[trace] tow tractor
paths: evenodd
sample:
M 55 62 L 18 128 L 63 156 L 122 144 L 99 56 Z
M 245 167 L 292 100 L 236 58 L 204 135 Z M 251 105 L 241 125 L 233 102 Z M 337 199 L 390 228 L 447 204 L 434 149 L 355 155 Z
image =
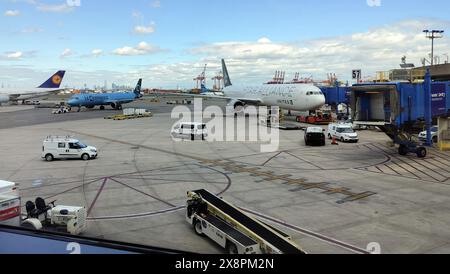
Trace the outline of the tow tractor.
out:
M 200 236 L 206 236 L 227 250 L 229 254 L 306 254 L 288 235 L 246 214 L 236 207 L 206 190 L 189 191 L 188 194 L 186 221 L 192 226 L 196 234 Z
M 35 202 L 29 201 L 26 204 L 27 217 L 22 222 L 21 226 L 24 227 L 37 230 L 53 230 L 68 233 L 72 235 L 78 235 L 83 233 L 86 229 L 86 220 L 87 214 L 86 209 L 82 207 L 55 205 L 56 200 L 46 204 L 45 200 L 41 198 L 37 198 Z
M 326 125 L 333 122 L 332 113 L 329 111 L 316 111 L 315 113 L 311 114 L 308 116 L 298 116 L 296 120 L 297 120 L 297 122 L 310 124 L 319 125 Z

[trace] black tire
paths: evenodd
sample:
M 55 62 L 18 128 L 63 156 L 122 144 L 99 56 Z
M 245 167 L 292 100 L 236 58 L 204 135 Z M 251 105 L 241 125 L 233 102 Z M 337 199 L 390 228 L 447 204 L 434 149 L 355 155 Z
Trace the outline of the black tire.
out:
M 202 137 L 202 141 L 205 141 L 205 137 L 202 133 L 201 139 Z
M 54 160 L 54 156 L 51 154 L 47 154 L 45 157 L 46 161 L 48 162 L 52 162 Z
M 100 106 L 100 110 L 105 110 L 105 106 Z
M 331 141 L 332 137 L 331 134 L 328 134 L 328 137 Z
M 421 148 L 418 148 L 416 153 L 419 158 L 425 158 L 427 155 L 427 150 L 423 147 L 419 147 Z
M 195 141 L 195 135 L 193 134 L 191 134 L 191 141 Z
M 227 249 L 228 254 L 232 255 L 236 255 L 238 254 L 238 250 L 236 245 L 230 242 L 228 242 L 227 245 L 226 249 Z
M 201 222 L 197 220 L 195 220 L 193 226 L 195 232 L 198 236 L 202 236 L 202 237 L 204 236 Z
M 81 158 L 82 158 L 82 160 L 86 161 L 90 160 L 90 156 L 89 155 L 85 153 L 86 154 L 83 154 Z
M 399 149 L 399 153 L 401 156 L 405 156 L 409 153 L 409 149 L 404 145 L 400 145 Z
M 344 138 L 342 136 L 340 140 L 341 142 L 345 142 Z

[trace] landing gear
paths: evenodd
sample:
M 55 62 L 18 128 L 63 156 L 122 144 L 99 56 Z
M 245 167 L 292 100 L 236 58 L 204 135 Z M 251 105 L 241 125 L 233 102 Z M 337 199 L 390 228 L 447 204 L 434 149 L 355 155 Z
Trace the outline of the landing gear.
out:
M 100 106 L 100 110 L 105 110 L 105 106 Z
M 81 112 L 81 107 L 78 107 L 77 112 Z

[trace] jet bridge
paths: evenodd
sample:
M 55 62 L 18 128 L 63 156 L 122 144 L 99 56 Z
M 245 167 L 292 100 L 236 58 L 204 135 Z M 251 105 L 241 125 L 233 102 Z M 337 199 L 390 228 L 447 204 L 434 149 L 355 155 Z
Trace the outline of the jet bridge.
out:
M 398 82 L 386 83 L 365 83 L 352 86 L 351 101 L 352 109 L 354 109 L 352 116 L 354 123 L 359 125 L 376 126 L 385 132 L 395 143 L 400 145 L 399 154 L 404 155 L 410 152 L 417 153 L 419 157 L 426 157 L 426 150 L 417 139 L 417 134 L 425 128 L 430 129 L 434 120 L 436 120 L 440 117 L 450 117 L 450 82 L 432 82 L 428 72 L 424 83 L 419 84 Z M 428 139 L 426 145 L 431 145 L 431 133 L 429 133 Z

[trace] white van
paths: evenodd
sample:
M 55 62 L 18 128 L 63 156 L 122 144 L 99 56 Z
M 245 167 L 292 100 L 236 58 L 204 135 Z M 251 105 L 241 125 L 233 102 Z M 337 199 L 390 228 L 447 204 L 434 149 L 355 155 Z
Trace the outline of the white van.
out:
M 331 139 L 334 137 L 338 140 L 342 142 L 358 142 L 359 140 L 358 134 L 354 131 L 353 126 L 352 124 L 344 123 L 334 123 L 329 125 L 328 132 L 328 138 Z
M 175 126 L 172 131 L 171 134 L 173 138 L 190 138 L 191 140 L 195 140 L 196 138 L 200 138 L 203 140 L 207 139 L 208 134 L 207 127 L 206 129 L 206 124 L 202 123 L 191 123 L 185 122 L 187 123 L 182 123 Z
M 5 225 L 19 227 L 21 220 L 21 201 L 19 193 L 16 184 L 12 182 L 2 181 L 0 179 L 0 224 Z
M 44 140 L 42 150 L 42 158 L 48 161 L 52 161 L 55 159 L 81 159 L 86 161 L 97 158 L 98 154 L 98 150 L 94 147 L 85 145 L 78 140 L 71 137 L 49 136 Z

